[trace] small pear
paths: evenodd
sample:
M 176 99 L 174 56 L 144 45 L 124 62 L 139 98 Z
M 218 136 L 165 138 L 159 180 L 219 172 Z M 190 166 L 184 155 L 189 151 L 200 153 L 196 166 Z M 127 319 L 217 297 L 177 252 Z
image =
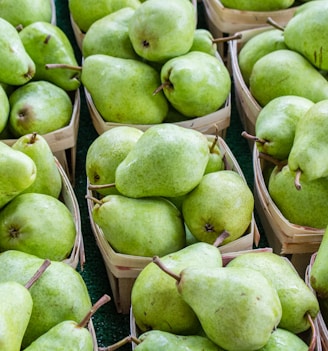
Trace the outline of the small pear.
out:
M 9 100 L 7 94 L 2 85 L 0 85 L 0 133 L 3 132 L 7 125 L 8 120 L 9 116 L 10 109 Z
M 212 34 L 208 29 L 202 28 L 196 28 L 194 32 L 194 37 L 192 45 L 189 51 L 199 51 L 207 53 L 214 56 L 217 54 L 217 45 L 214 40 L 214 38 Z
M 214 138 L 213 141 L 208 141 L 210 153 L 209 155 L 209 159 L 204 173 L 205 174 L 218 171 L 223 170 L 225 169 L 224 156 L 221 151 L 217 143 L 217 138 Z

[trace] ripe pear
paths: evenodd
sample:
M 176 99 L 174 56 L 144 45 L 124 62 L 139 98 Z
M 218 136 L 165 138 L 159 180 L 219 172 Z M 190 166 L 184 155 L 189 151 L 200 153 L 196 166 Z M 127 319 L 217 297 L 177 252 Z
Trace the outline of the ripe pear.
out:
M 286 9 L 292 6 L 293 5 L 295 0 L 278 0 L 272 1 L 260 2 L 256 0 L 222 0 L 222 5 L 225 7 L 237 10 L 246 11 L 273 11 Z
M 62 262 L 52 261 L 51 264 L 38 280 L 36 284 L 30 290 L 33 301 L 33 310 L 22 343 L 22 349 L 26 348 L 34 340 L 46 332 L 52 327 L 62 321 L 69 320 L 80 322 L 88 312 L 92 306 L 87 287 L 81 275 L 72 267 L 66 263 Z M 0 253 L 0 270 L 1 268 L 0 282 L 13 281 L 24 284 L 40 266 L 44 260 L 33 255 L 15 250 L 11 250 Z
M 225 168 L 224 156 L 221 151 L 218 144 L 217 145 L 217 140 L 215 137 L 212 142 L 210 139 L 208 142 L 210 154 L 209 155 L 209 159 L 205 170 L 204 173 L 205 174 L 222 170 L 226 169 Z
M 29 156 L 20 151 L 14 149 L 0 140 L 0 209 L 13 199 L 16 196 L 32 185 L 36 178 L 37 170 L 35 163 Z
M 191 51 L 185 54 L 175 57 L 167 61 L 163 66 L 161 70 L 161 78 L 164 94 L 174 108 L 188 118 L 193 117 L 199 117 L 216 111 L 223 105 L 229 95 L 231 87 L 231 80 L 230 75 L 226 67 L 222 61 L 210 54 L 198 51 Z
M 79 88 L 80 84 L 80 71 L 76 69 L 77 62 L 72 44 L 64 31 L 56 25 L 48 22 L 40 21 L 30 24 L 22 29 L 19 33 L 20 38 L 27 52 L 35 63 L 36 71 L 33 80 L 45 80 L 50 82 L 67 91 L 73 91 Z M 48 69 L 48 64 L 63 64 L 68 66 L 68 67 L 56 69 Z
M 300 54 L 292 50 L 280 49 L 267 54 L 255 62 L 250 78 L 250 91 L 254 97 L 262 107 L 274 98 L 283 95 L 293 95 L 305 97 L 314 102 L 317 102 L 328 98 L 328 82 L 322 74 L 305 58 Z
M 132 7 L 126 7 L 109 14 L 93 23 L 84 36 L 82 44 L 82 49 L 83 57 L 85 58 L 93 54 L 101 54 L 130 59 L 138 59 L 138 56 L 134 50 L 128 34 L 128 26 L 131 18 L 135 11 Z
M 296 174 L 286 165 L 280 170 L 278 166 L 273 170 L 269 179 L 268 190 L 272 199 L 284 217 L 290 222 L 298 225 L 321 229 L 326 227 L 328 223 L 328 207 L 325 205 L 328 200 L 328 177 L 312 180 L 308 180 L 305 174 L 302 174 L 300 178 L 300 182 L 302 189 L 298 190 L 295 186 L 295 180 Z
M 1 251 L 8 250 L 19 250 L 43 258 L 60 261 L 68 257 L 73 248 L 76 236 L 76 229 L 74 220 L 71 213 L 66 205 L 58 199 L 49 195 L 38 193 L 25 193 L 18 195 L 13 199 L 0 211 L 0 245 Z
M 185 196 L 182 205 L 182 211 L 185 222 L 191 232 L 198 240 L 213 244 L 217 238 L 222 232 L 226 232 L 230 235 L 221 243 L 223 245 L 237 239 L 243 235 L 251 223 L 254 206 L 254 198 L 252 193 L 244 179 L 237 173 L 231 170 L 222 170 L 204 175 L 198 186 Z
M 44 137 L 36 133 L 24 135 L 17 139 L 12 146 L 13 149 L 21 151 L 33 159 L 36 165 L 37 171 L 36 178 L 32 185 L 25 190 L 24 193 L 29 192 L 40 193 L 52 196 L 58 199 L 62 189 L 62 178 L 56 163 L 50 146 Z
M 27 134 L 36 132 L 41 135 L 55 131 L 68 125 L 72 117 L 73 106 L 70 98 L 66 91 L 52 83 L 45 81 L 31 81 L 15 90 L 9 97 L 10 108 L 9 123 L 10 129 L 13 135 L 17 138 Z
M 132 59 L 127 59 L 99 54 L 88 56 L 84 61 L 81 78 L 83 84 L 90 94 L 95 106 L 105 121 L 118 123 L 139 124 L 154 124 L 161 123 L 166 116 L 168 109 L 168 103 L 163 93 L 161 92 L 155 95 L 153 93 L 160 84 L 160 77 L 158 72 L 147 63 Z M 102 72 L 100 80 L 99 78 L 99 72 Z
M 0 17 L 0 32 L 2 33 L 0 37 L 0 53 L 1 57 L 0 80 L 3 83 L 16 86 L 22 85 L 30 81 L 34 77 L 36 68 L 33 60 L 26 50 L 17 30 L 10 22 Z
M 20 25 L 24 27 L 34 22 L 38 21 L 42 21 L 51 22 L 52 18 L 52 8 L 51 1 L 47 0 L 18 0 L 14 2 L 10 0 L 2 0 L 0 10 L 0 17 L 4 18 L 9 22 L 15 27 Z
M 185 233 L 183 220 L 180 211 L 170 202 L 163 198 L 152 197 L 135 199 L 120 195 L 107 195 L 97 202 L 93 208 L 92 215 L 94 221 L 102 230 L 105 237 L 116 252 L 124 254 L 151 257 L 155 255 L 164 255 L 180 249 L 185 246 Z
M 116 169 L 115 181 L 115 185 L 119 192 L 126 196 L 138 198 L 148 196 L 155 196 L 174 197 L 186 194 L 196 187 L 202 178 L 208 161 L 209 155 L 208 141 L 205 135 L 196 130 L 186 128 L 171 124 L 159 124 L 148 128 L 139 139 L 134 147 Z
M 202 28 L 196 28 L 194 32 L 194 36 L 192 45 L 189 51 L 200 51 L 215 56 L 217 53 L 217 45 L 212 34 L 208 29 Z
M 0 134 L 6 128 L 9 116 L 10 109 L 9 100 L 6 92 L 2 85 L 0 85 Z
M 151 329 L 155 329 L 172 333 L 185 335 L 196 334 L 200 331 L 201 327 L 198 319 L 194 312 L 190 307 L 181 297 L 176 288 L 176 284 L 175 280 L 164 272 L 152 261 L 142 270 L 136 279 L 131 292 L 131 304 L 136 324 L 141 331 L 144 332 Z M 176 274 L 178 274 L 185 268 L 191 265 L 207 267 L 222 267 L 222 258 L 220 252 L 216 246 L 201 242 L 188 246 L 170 254 L 161 257 L 162 263 Z M 169 305 L 166 301 L 170 301 Z
M 316 297 L 296 271 L 292 264 L 283 257 L 272 252 L 260 252 L 255 254 L 251 253 L 246 253 L 236 257 L 228 263 L 227 267 L 246 268 L 258 271 L 266 277 L 277 291 L 282 307 L 282 315 L 278 326 L 297 334 L 308 330 L 311 326 L 308 317 L 315 318 L 319 311 L 319 305 Z
M 149 61 L 159 62 L 163 63 L 169 59 L 187 53 L 190 49 L 192 45 L 194 36 L 194 30 L 196 29 L 195 12 L 193 4 L 188 0 L 168 0 L 164 1 L 158 0 L 147 0 L 138 7 L 131 19 L 129 26 L 129 36 L 134 49 L 139 56 Z
M 98 185 L 113 183 L 115 182 L 115 173 L 118 166 L 124 159 L 143 133 L 140 129 L 135 128 L 131 126 L 118 126 L 118 127 L 110 129 L 101 134 L 92 142 L 87 151 L 85 164 L 87 176 L 91 185 L 96 187 L 96 191 L 102 195 L 117 194 L 118 192 L 115 187 L 97 187 Z

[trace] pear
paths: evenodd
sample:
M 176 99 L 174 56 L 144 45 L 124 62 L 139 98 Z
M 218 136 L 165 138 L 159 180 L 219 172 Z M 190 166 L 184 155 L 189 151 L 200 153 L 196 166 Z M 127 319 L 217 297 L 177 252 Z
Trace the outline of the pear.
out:
M 53 351 L 58 351 L 64 349 L 78 351 L 94 351 L 94 345 L 92 336 L 90 332 L 87 328 L 87 325 L 91 318 L 102 305 L 110 301 L 110 297 L 105 294 L 95 303 L 83 319 L 79 322 L 72 320 L 66 320 L 58 323 L 30 344 L 24 351 L 40 351 L 44 350 Z
M 194 32 L 194 36 L 192 45 L 189 51 L 199 51 L 204 52 L 213 56 L 216 56 L 217 52 L 217 45 L 212 34 L 208 29 L 202 28 L 196 28 Z
M 328 146 L 328 142 L 326 137 L 328 132 L 328 121 L 327 117 L 328 107 L 328 99 L 316 103 L 308 110 L 304 116 L 298 123 L 296 128 L 294 141 L 288 159 L 288 163 L 290 170 L 295 172 L 298 171 L 304 173 L 308 180 L 314 180 L 320 178 L 328 177 L 328 166 L 327 162 Z
M 217 345 L 226 350 L 237 350 L 241 351 L 256 350 L 264 346 L 268 341 L 272 332 L 277 326 L 281 318 L 282 312 L 281 304 L 277 292 L 268 279 L 258 271 L 244 267 L 212 267 L 190 266 L 183 269 L 178 275 L 168 269 L 159 259 L 153 259 L 163 270 L 176 279 L 176 287 L 183 300 L 193 309 L 199 320 L 206 336 Z
M 34 77 L 36 68 L 33 60 L 27 51 L 15 27 L 8 21 L 0 17 L 0 32 L 2 33 L 0 37 L 1 56 L 0 81 L 8 84 L 17 86 L 25 84 Z
M 24 193 L 29 192 L 40 193 L 52 196 L 58 199 L 62 189 L 62 178 L 56 163 L 50 146 L 44 137 L 36 133 L 27 134 L 17 139 L 12 146 L 13 149 L 21 151 L 30 157 L 35 163 L 37 170 L 36 178 L 32 185 L 23 191 Z
M 255 35 L 248 40 L 244 44 L 241 48 L 238 54 L 238 62 L 239 68 L 245 83 L 248 87 L 249 83 L 249 79 L 254 65 L 257 60 L 267 54 L 276 50 L 283 49 L 288 49 L 284 41 L 284 36 L 283 31 L 274 28 L 266 30 Z
M 273 11 L 286 9 L 290 7 L 294 4 L 294 0 L 272 0 L 264 2 L 260 2 L 256 0 L 224 0 L 222 1 L 221 1 L 223 6 L 229 8 L 237 10 L 246 11 Z
M 18 0 L 14 2 L 10 0 L 2 0 L 1 5 L 0 12 L 0 16 L 9 22 L 15 27 L 19 26 L 19 25 L 24 27 L 34 22 L 38 21 L 42 21 L 51 22 L 52 18 L 52 8 L 51 1 L 47 0 Z
M 148 196 L 155 196 L 174 197 L 186 194 L 196 187 L 202 178 L 208 161 L 209 155 L 208 140 L 203 134 L 196 130 L 186 128 L 171 124 L 159 124 L 148 128 L 139 139 L 134 147 L 116 169 L 115 181 L 115 185 L 119 192 L 123 195 L 136 198 Z
M 0 140 L 0 209 L 13 199 L 16 196 L 32 185 L 36 178 L 37 170 L 35 162 L 27 155 L 20 151 L 14 149 Z
M 152 124 L 161 123 L 164 119 L 168 110 L 168 103 L 162 91 L 154 96 L 153 93 L 160 84 L 160 76 L 158 72 L 148 64 L 134 59 L 127 59 L 99 54 L 88 56 L 84 61 L 81 78 L 83 84 L 90 94 L 95 106 L 105 121 L 118 123 L 139 124 Z M 99 72 L 102 72 L 100 79 Z
M 0 134 L 6 128 L 9 116 L 10 109 L 9 100 L 6 92 L 4 88 L 0 84 Z
M 230 235 L 221 243 L 223 245 L 237 239 L 243 235 L 251 223 L 254 206 L 254 198 L 252 193 L 244 179 L 236 172 L 229 170 L 222 170 L 204 175 L 198 186 L 188 194 L 186 196 L 182 204 L 182 211 L 185 222 L 191 232 L 198 240 L 213 244 L 218 236 L 223 232 L 227 232 Z
M 38 280 L 37 284 L 32 287 L 30 291 L 33 301 L 33 308 L 29 323 L 22 342 L 22 349 L 26 348 L 34 340 L 46 332 L 52 327 L 62 321 L 69 320 L 80 322 L 88 312 L 92 306 L 91 301 L 86 284 L 80 274 L 72 267 L 66 263 L 62 262 L 52 261 L 51 264 Z M 44 260 L 36 256 L 15 250 L 11 250 L 0 253 L 0 268 L 2 273 L 0 276 L 0 282 L 13 281 L 24 284 L 40 266 Z
M 86 173 L 92 188 L 102 195 L 117 194 L 118 192 L 115 187 L 105 187 L 103 188 L 98 185 L 111 183 L 115 182 L 115 173 L 118 166 L 124 159 L 143 133 L 140 129 L 135 128 L 131 126 L 118 126 L 118 127 L 107 130 L 95 139 L 88 148 L 85 163 Z
M 68 125 L 72 117 L 73 106 L 70 98 L 66 91 L 52 83 L 45 81 L 32 81 L 18 88 L 9 96 L 10 110 L 9 121 L 8 121 L 12 134 L 17 138 L 30 133 L 36 132 L 42 135 L 55 131 Z
M 50 82 L 67 91 L 74 91 L 80 87 L 80 71 L 76 69 L 77 63 L 75 56 L 74 50 L 70 41 L 66 34 L 61 28 L 54 24 L 42 21 L 38 21 L 30 24 L 22 29 L 19 33 L 20 38 L 27 52 L 35 63 L 36 71 L 33 80 L 45 80 Z M 48 69 L 48 64 L 63 64 L 67 67 L 56 69 Z
M 0 342 L 1 350 L 12 351 L 20 351 L 23 338 L 31 317 L 33 306 L 33 300 L 29 290 L 37 281 L 50 264 L 50 260 L 45 260 L 41 266 L 25 285 L 23 285 L 15 281 L 8 280 L 8 281 L 0 283 Z
M 281 169 L 277 167 L 273 170 L 269 179 L 268 189 L 271 197 L 283 216 L 290 222 L 298 225 L 321 229 L 326 227 L 328 223 L 328 209 L 326 205 L 328 198 L 328 177 L 312 180 L 308 180 L 305 174 L 302 174 L 300 178 L 300 182 L 302 190 L 300 191 L 295 185 L 296 174 L 286 165 Z
M 327 15 L 328 5 L 326 1 L 315 2 L 317 1 L 312 1 L 297 8 L 292 18 L 288 22 L 284 29 L 283 33 L 286 45 L 291 49 L 298 52 L 311 62 L 316 68 L 324 70 L 328 70 L 328 53 L 326 47 L 326 42 L 324 39 L 328 34 L 328 30 L 326 24 L 328 19 Z
M 220 108 L 224 103 L 229 95 L 231 87 L 231 80 L 229 72 L 223 62 L 210 54 L 198 51 L 191 51 L 185 54 L 175 57 L 167 61 L 163 66 L 161 70 L 161 78 L 164 94 L 174 108 L 188 118 L 193 117 L 200 117 L 214 112 Z
M 138 59 L 138 56 L 134 50 L 128 34 L 128 26 L 131 18 L 135 10 L 130 7 L 126 7 L 109 14 L 93 23 L 84 36 L 82 44 L 82 49 L 83 57 L 85 58 L 93 54 L 103 54 L 111 56 L 132 59 Z
M 222 170 L 226 169 L 225 168 L 224 156 L 221 151 L 217 143 L 217 137 L 215 137 L 212 142 L 209 140 L 208 142 L 210 154 L 209 155 L 209 159 L 206 167 L 204 173 L 205 174 Z
M 305 58 L 300 54 L 292 50 L 280 49 L 267 54 L 255 62 L 250 78 L 250 91 L 254 97 L 262 107 L 274 98 L 283 95 L 293 95 L 305 97 L 314 102 L 317 102 L 328 98 L 328 82 L 320 72 Z
M 116 252 L 124 254 L 151 257 L 155 255 L 164 255 L 180 249 L 185 246 L 185 234 L 183 221 L 180 211 L 170 202 L 163 198 L 143 198 L 137 199 L 126 197 L 122 195 L 107 195 L 97 202 L 93 208 L 92 212 L 92 216 L 95 222 L 102 230 L 105 237 Z
M 309 320 L 309 315 L 313 320 L 319 312 L 319 306 L 317 298 L 299 275 L 290 262 L 283 257 L 272 252 L 259 252 L 255 254 L 251 253 L 245 253 L 236 257 L 228 263 L 227 267 L 244 268 L 252 269 L 257 271 L 264 275 L 271 283 L 278 293 L 282 308 L 282 315 L 278 326 L 288 330 L 296 334 L 306 331 L 312 326 Z
M 145 266 L 136 279 L 131 292 L 131 305 L 136 324 L 142 332 L 155 329 L 172 333 L 185 335 L 196 334 L 200 331 L 201 327 L 198 319 L 194 312 L 190 307 L 181 297 L 176 288 L 175 280 L 160 269 L 155 263 L 151 262 Z M 164 265 L 178 275 L 185 268 L 191 265 L 210 267 L 222 267 L 222 258 L 220 252 L 216 246 L 202 242 L 198 242 L 167 255 L 160 258 Z M 170 301 L 169 305 L 166 301 Z
M 171 58 L 187 53 L 190 49 L 192 45 L 194 36 L 194 30 L 196 29 L 195 12 L 193 4 L 188 0 L 168 0 L 164 1 L 158 0 L 147 0 L 138 7 L 131 19 L 129 26 L 129 35 L 133 48 L 139 56 L 149 61 L 160 62 L 164 62 Z

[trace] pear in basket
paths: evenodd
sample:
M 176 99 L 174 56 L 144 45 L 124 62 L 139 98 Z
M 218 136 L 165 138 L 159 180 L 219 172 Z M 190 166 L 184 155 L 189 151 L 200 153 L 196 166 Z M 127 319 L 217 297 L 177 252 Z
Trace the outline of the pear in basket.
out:
M 217 44 L 216 44 L 212 34 L 210 31 L 204 28 L 196 28 L 194 32 L 194 37 L 192 45 L 190 49 L 190 51 L 198 51 L 205 52 L 211 55 L 215 56 L 217 53 Z
M 221 0 L 222 5 L 228 8 L 245 11 L 273 11 L 280 10 L 288 8 L 294 4 L 294 0 L 271 0 L 267 1 L 249 0 Z
M 10 109 L 10 107 L 8 97 L 6 92 L 2 85 L 0 83 L 0 133 L 3 132 L 7 125 Z

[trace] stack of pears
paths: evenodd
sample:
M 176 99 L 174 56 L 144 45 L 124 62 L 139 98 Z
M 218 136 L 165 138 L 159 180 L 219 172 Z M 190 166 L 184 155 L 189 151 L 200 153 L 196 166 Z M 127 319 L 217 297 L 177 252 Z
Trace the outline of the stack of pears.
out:
M 90 102 L 106 122 L 144 125 L 159 124 L 163 122 L 175 122 L 203 116 L 213 113 L 222 107 L 230 94 L 231 80 L 229 72 L 221 59 L 217 57 L 216 46 L 209 31 L 196 29 L 196 9 L 190 0 L 171 0 L 167 1 L 155 0 L 141 2 L 137 1 L 124 1 L 119 8 L 114 0 L 104 1 L 102 12 L 98 3 L 79 2 L 70 0 L 71 15 L 85 31 L 81 47 L 83 58 L 81 80 L 90 98 Z

